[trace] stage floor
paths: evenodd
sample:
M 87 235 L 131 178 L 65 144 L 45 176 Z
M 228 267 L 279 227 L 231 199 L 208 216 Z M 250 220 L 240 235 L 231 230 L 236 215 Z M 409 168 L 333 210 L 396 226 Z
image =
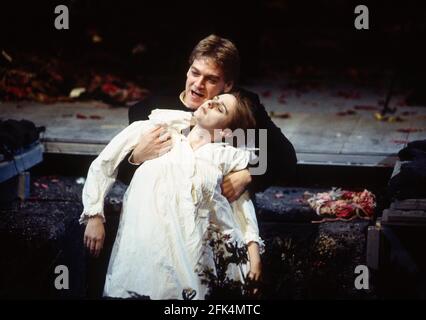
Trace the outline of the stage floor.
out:
M 257 93 L 275 123 L 295 146 L 299 164 L 306 164 L 356 166 L 381 166 L 390 167 L 394 165 L 397 152 L 410 141 L 426 139 L 426 107 L 405 106 L 402 96 L 394 95 L 390 103 L 390 107 L 397 107 L 397 112 L 391 115 L 394 121 L 378 121 L 373 115 L 381 110 L 385 92 L 376 89 L 330 84 L 313 88 L 298 88 L 292 89 L 282 84 L 278 85 L 266 81 L 259 85 L 249 85 L 244 87 Z M 27 119 L 33 121 L 38 126 L 46 126 L 46 131 L 41 138 L 47 153 L 97 155 L 114 136 L 128 124 L 127 107 L 112 107 L 97 101 L 89 102 L 59 103 L 45 105 L 33 102 L 0 102 L 1 119 Z M 163 99 L 167 101 L 171 97 L 165 94 Z

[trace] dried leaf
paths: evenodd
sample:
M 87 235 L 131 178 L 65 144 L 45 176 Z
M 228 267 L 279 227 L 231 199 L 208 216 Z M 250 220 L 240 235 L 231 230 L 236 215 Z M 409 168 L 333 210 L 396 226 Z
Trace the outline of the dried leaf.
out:
M 77 98 L 83 93 L 87 90 L 86 89 L 82 87 L 80 87 L 72 89 L 69 95 L 70 98 Z
M 379 110 L 380 108 L 376 106 L 368 105 L 355 105 L 354 108 L 356 110 Z
M 392 140 L 391 142 L 395 143 L 396 144 L 404 144 L 404 145 L 409 143 L 409 141 L 407 140 Z
M 266 90 L 262 92 L 261 93 L 262 97 L 263 97 L 267 98 L 271 96 L 271 92 L 270 90 Z
M 418 113 L 415 111 L 405 111 L 401 113 L 403 116 L 415 115 Z
M 146 50 L 145 44 L 144 46 L 142 43 L 141 43 L 137 44 L 137 45 L 133 47 L 132 52 L 133 55 L 141 54 L 145 52 L 146 52 L 147 48 Z
M 336 115 L 340 116 L 353 115 L 357 113 L 353 110 L 349 109 L 349 110 L 338 112 L 337 111 Z
M 12 63 L 13 61 L 12 57 L 6 52 L 7 51 L 2 50 L 2 55 L 8 62 Z
M 408 128 L 401 128 L 396 130 L 398 131 L 396 132 L 407 133 L 421 132 L 425 129 Z
M 389 122 L 402 122 L 404 121 L 401 117 L 397 116 L 389 116 L 388 121 Z
M 281 192 L 277 192 L 279 193 L 275 193 L 274 196 L 276 199 L 279 199 L 284 197 L 284 194 Z
M 360 97 L 360 93 L 356 91 L 338 91 L 335 96 L 342 97 L 345 99 L 359 99 Z
M 273 111 L 269 113 L 271 117 L 280 118 L 286 119 L 291 117 L 290 113 L 284 112 L 286 113 L 277 113 Z

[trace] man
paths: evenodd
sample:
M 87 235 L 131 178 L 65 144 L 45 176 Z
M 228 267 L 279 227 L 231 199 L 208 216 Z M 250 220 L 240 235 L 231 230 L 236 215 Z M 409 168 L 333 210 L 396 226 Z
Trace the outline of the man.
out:
M 211 35 L 199 42 L 190 55 L 185 90 L 177 97 L 174 104 L 162 105 L 156 101 L 154 97 L 136 104 L 129 109 L 129 123 L 140 120 L 146 120 L 153 109 L 160 108 L 182 110 L 187 111 L 196 110 L 203 102 L 223 93 L 229 92 L 234 89 L 238 76 L 240 65 L 238 50 L 231 41 L 214 35 Z M 288 182 L 295 176 L 296 158 L 293 146 L 271 120 L 266 112 L 257 95 L 251 92 L 240 89 L 238 90 L 251 100 L 252 112 L 256 121 L 257 129 L 267 129 L 267 161 L 266 174 L 250 176 L 249 170 L 244 170 L 232 173 L 225 177 L 222 184 L 223 195 L 231 202 L 237 199 L 248 188 L 251 193 L 261 191 L 275 183 Z M 170 136 L 161 134 L 163 128 L 159 127 L 141 137 L 140 142 L 133 151 L 120 165 L 118 178 L 128 184 L 135 171 L 140 164 L 147 160 L 155 158 L 169 150 L 172 146 Z M 101 297 L 110 253 L 114 237 L 109 237 L 110 241 L 103 250 L 102 259 L 89 261 L 88 280 L 89 296 L 93 298 Z M 116 216 L 112 216 L 107 222 L 107 228 L 111 228 L 106 234 L 115 234 L 118 222 Z M 97 257 L 104 240 L 104 234 L 91 251 Z M 103 223 L 102 219 L 96 218 L 99 225 Z M 85 236 L 92 234 L 86 230 Z M 260 147 L 257 142 L 256 147 Z
M 238 50 L 232 42 L 227 39 L 214 35 L 210 35 L 199 42 L 193 50 L 190 56 L 185 89 L 179 96 L 175 104 L 164 106 L 155 103 L 153 99 L 137 103 L 129 109 L 129 123 L 139 120 L 146 120 L 153 109 L 158 108 L 174 109 L 188 111 L 194 111 L 204 102 L 222 93 L 227 93 L 234 89 L 239 74 L 240 62 Z M 262 175 L 250 175 L 248 169 L 232 173 L 225 177 L 222 184 L 223 195 L 231 202 L 235 200 L 248 188 L 252 193 L 261 191 L 275 183 L 288 182 L 295 176 L 296 156 L 294 148 L 278 127 L 272 122 L 256 94 L 242 89 L 238 89 L 244 95 L 249 98 L 253 107 L 252 111 L 256 121 L 257 129 L 267 129 L 267 163 L 266 172 Z M 138 165 L 147 160 L 153 159 L 170 150 L 171 146 L 171 140 L 169 134 L 162 135 L 162 127 L 157 127 L 142 137 L 138 145 L 125 161 L 120 165 L 120 171 L 127 170 L 133 174 Z M 256 147 L 260 146 L 257 140 Z

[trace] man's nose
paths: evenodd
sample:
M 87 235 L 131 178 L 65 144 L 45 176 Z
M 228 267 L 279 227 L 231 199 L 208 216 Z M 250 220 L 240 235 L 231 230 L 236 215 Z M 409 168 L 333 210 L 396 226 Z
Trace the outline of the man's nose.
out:
M 195 83 L 196 87 L 201 88 L 204 86 L 204 79 L 203 77 L 199 77 L 196 81 Z

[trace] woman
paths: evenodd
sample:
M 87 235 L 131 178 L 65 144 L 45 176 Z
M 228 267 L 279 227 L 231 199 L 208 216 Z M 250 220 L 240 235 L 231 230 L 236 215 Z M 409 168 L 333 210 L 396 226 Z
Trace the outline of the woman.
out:
M 245 129 L 255 126 L 247 101 L 238 95 L 224 94 L 204 103 L 194 113 L 168 110 L 154 110 L 147 121 L 134 122 L 115 137 L 91 164 L 83 191 L 84 210 L 79 222 L 87 224 L 84 239 L 86 246 L 96 255 L 101 251 L 104 235 L 104 225 L 103 204 L 105 195 L 114 182 L 118 165 L 122 160 L 137 144 L 140 136 L 161 122 L 172 136 L 173 148 L 168 152 L 155 159 L 144 162 L 137 170 L 124 196 L 120 223 L 110 260 L 104 290 L 104 296 L 126 298 L 134 296 L 148 296 L 152 299 L 182 299 L 184 293 L 191 292 L 194 299 L 204 299 L 208 291 L 208 286 L 199 275 L 216 272 L 214 253 L 207 245 L 212 235 L 212 230 L 217 234 L 223 235 L 229 244 L 247 245 L 249 261 L 240 265 L 230 264 L 226 272 L 228 277 L 236 281 L 244 282 L 247 276 L 257 281 L 262 273 L 259 253 L 262 242 L 259 236 L 254 207 L 247 194 L 231 204 L 222 196 L 220 186 L 223 176 L 230 172 L 245 169 L 250 157 L 250 152 L 221 143 L 222 137 L 230 137 L 237 127 Z M 195 121 L 195 125 L 186 137 L 181 132 Z

